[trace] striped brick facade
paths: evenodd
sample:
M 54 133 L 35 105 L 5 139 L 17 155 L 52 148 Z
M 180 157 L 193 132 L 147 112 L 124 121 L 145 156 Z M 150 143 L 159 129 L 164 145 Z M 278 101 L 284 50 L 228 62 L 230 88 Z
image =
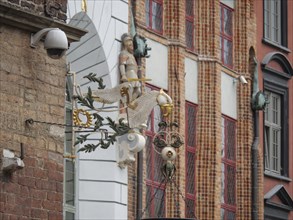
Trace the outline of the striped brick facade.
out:
M 236 219 L 251 219 L 251 147 L 253 140 L 253 120 L 250 104 L 252 89 L 252 74 L 249 59 L 249 52 L 252 47 L 255 51 L 256 39 L 256 22 L 253 1 L 248 0 L 235 2 L 235 6 L 233 10 L 233 69 L 222 66 L 220 50 L 220 1 L 195 1 L 195 28 L 194 39 L 195 51 L 186 50 L 185 37 L 185 1 L 163 1 L 163 34 L 157 34 L 145 26 L 145 1 L 138 0 L 132 5 L 139 34 L 162 44 L 168 47 L 168 91 L 174 102 L 174 109 L 171 120 L 178 122 L 180 134 L 184 136 L 189 134 L 185 129 L 185 85 L 184 58 L 195 60 L 198 64 L 198 97 L 197 128 L 196 133 L 197 137 L 196 166 L 196 218 L 201 219 L 220 219 L 221 213 L 221 121 L 222 114 L 221 109 L 221 71 L 236 79 L 239 75 L 245 75 L 249 85 L 238 85 L 237 92 L 237 146 L 236 202 Z M 178 193 L 177 199 L 168 192 L 166 198 L 166 217 L 185 217 L 185 203 Z M 129 183 L 129 219 L 135 219 L 136 198 L 133 193 L 136 186 L 134 179 L 136 171 L 133 166 L 130 170 Z M 176 162 L 177 169 L 176 182 L 185 193 L 185 157 L 182 153 Z M 262 188 L 262 163 L 259 163 L 258 184 L 260 192 Z M 259 195 L 259 219 L 263 214 L 262 199 Z M 144 196 L 143 201 L 143 208 L 147 205 Z M 257 155 L 262 162 L 262 154 Z

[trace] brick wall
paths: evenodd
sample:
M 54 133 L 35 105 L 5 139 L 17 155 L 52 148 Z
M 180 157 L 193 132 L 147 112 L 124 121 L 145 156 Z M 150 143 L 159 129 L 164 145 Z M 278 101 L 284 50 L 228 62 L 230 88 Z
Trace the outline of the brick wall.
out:
M 198 108 L 197 119 L 196 186 L 196 215 L 198 219 L 219 219 L 221 212 L 221 118 L 221 71 L 233 77 L 244 75 L 248 80 L 248 86 L 238 85 L 237 96 L 237 175 L 236 187 L 237 219 L 251 219 L 251 145 L 253 141 L 253 133 L 252 114 L 250 105 L 252 86 L 249 58 L 249 48 L 255 48 L 256 40 L 255 30 L 256 25 L 253 1 L 249 0 L 241 1 L 235 1 L 235 7 L 233 13 L 233 42 L 234 48 L 233 53 L 233 69 L 223 67 L 221 63 L 220 42 L 220 1 L 195 1 L 195 51 L 189 51 L 185 49 L 185 1 L 163 1 L 164 5 L 163 34 L 159 35 L 145 27 L 145 8 L 144 1 L 136 0 L 134 7 L 138 29 L 138 33 L 162 44 L 168 46 L 168 70 L 169 74 L 168 91 L 174 102 L 174 109 L 171 119 L 178 122 L 180 126 L 178 130 L 181 135 L 185 136 L 185 109 L 184 105 L 185 101 L 184 66 L 184 58 L 188 57 L 198 62 Z M 181 197 L 171 196 L 170 190 L 166 197 L 167 217 L 184 217 L 185 204 Z M 177 170 L 176 181 L 183 193 L 185 192 L 185 159 L 183 154 L 176 161 Z M 260 162 L 258 186 L 262 188 L 261 166 Z M 259 216 L 262 216 L 263 210 L 261 202 L 261 196 L 259 196 Z M 133 215 L 132 204 L 129 208 L 132 220 Z M 132 195 L 132 184 L 128 195 Z M 130 175 L 136 175 L 132 171 Z M 133 202 L 130 197 L 130 205 Z
M 0 171 L 0 219 L 62 219 L 63 185 L 63 148 L 64 140 L 63 136 L 64 130 L 60 127 L 52 125 L 35 123 L 29 126 L 25 125 L 25 120 L 31 118 L 35 120 L 57 123 L 64 123 L 65 77 L 66 72 L 64 59 L 56 60 L 51 59 L 46 55 L 46 51 L 41 46 L 37 49 L 33 49 L 29 47 L 30 37 L 30 33 L 11 27 L 2 25 L 0 29 L 0 36 L 1 48 L 0 55 L 1 59 L 0 78 L 0 146 L 1 160 L 3 148 L 15 151 L 17 157 L 20 155 L 20 144 L 23 143 L 24 149 L 24 168 L 15 172 L 10 176 Z
M 67 18 L 67 0 L 59 0 L 55 1 L 51 0 L 38 0 L 34 1 L 28 0 L 3 0 L 2 2 L 14 6 L 12 7 L 21 8 L 21 10 L 23 10 L 39 15 L 49 17 L 51 18 L 60 20 L 65 22 Z

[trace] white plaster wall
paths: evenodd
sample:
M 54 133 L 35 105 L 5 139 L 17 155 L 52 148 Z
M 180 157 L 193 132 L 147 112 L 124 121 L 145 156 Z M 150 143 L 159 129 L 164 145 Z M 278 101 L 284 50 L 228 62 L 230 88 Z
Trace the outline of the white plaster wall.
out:
M 237 119 L 237 88 L 238 84 L 234 79 L 234 78 L 230 76 L 223 72 L 221 74 L 221 104 L 222 113 L 232 118 Z
M 75 218 L 80 220 L 107 219 L 128 219 L 127 214 L 127 201 L 128 197 L 127 190 L 127 169 L 120 169 L 116 162 L 116 146 L 111 146 L 107 149 L 98 149 L 91 153 L 78 153 L 76 162 L 77 168 L 76 173 L 77 177 L 76 188 L 76 213 Z M 87 14 L 93 22 L 99 36 L 102 46 L 99 50 L 103 50 L 107 61 L 102 63 L 97 67 L 82 67 L 82 63 L 77 67 L 80 69 L 88 69 L 87 74 L 90 72 L 98 73 L 98 76 L 102 75 L 107 88 L 115 87 L 119 83 L 118 58 L 121 47 L 120 38 L 122 34 L 128 31 L 128 0 L 95 0 L 91 1 L 87 1 Z M 68 1 L 68 20 L 77 13 L 81 11 L 81 0 Z M 87 87 L 93 84 L 84 84 L 84 80 L 81 73 L 78 79 L 80 79 L 77 83 L 82 85 L 82 91 L 87 90 Z M 105 113 L 102 117 L 109 116 L 113 119 L 117 119 L 118 113 Z M 86 143 L 92 142 L 96 144 L 99 137 L 98 133 L 97 135 L 90 136 L 94 139 Z M 78 54 L 72 55 L 78 57 Z M 92 59 L 84 57 L 83 59 Z M 89 47 L 89 51 L 93 49 Z
M 197 62 L 191 59 L 187 58 L 185 58 L 185 99 L 193 103 L 198 103 L 198 67 Z
M 151 50 L 149 51 L 150 57 L 146 59 L 146 70 L 145 68 L 146 73 L 146 77 L 152 79 L 152 81 L 150 81 L 150 84 L 168 90 L 168 51 L 167 47 L 157 42 L 147 39 L 147 43 L 150 48 L 151 46 Z

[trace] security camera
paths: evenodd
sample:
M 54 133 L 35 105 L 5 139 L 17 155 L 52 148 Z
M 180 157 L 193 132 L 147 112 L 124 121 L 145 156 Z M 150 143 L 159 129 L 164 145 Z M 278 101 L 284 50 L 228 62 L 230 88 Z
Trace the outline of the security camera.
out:
M 239 78 L 240 82 L 244 84 L 247 84 L 248 83 L 244 76 L 241 75 Z
M 34 48 L 36 47 L 38 42 L 45 36 L 44 47 L 47 51 L 47 54 L 50 58 L 55 59 L 60 59 L 65 53 L 68 48 L 68 41 L 66 35 L 63 31 L 58 28 L 45 28 L 35 34 L 34 33 L 31 37 L 31 42 L 30 46 Z

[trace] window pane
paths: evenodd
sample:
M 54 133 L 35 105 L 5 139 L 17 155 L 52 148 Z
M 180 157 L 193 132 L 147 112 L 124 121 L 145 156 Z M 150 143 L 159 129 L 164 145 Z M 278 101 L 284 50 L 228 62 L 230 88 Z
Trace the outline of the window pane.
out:
M 150 2 L 151 1 L 147 0 L 145 2 L 145 14 L 146 18 L 145 16 L 146 22 L 146 26 L 149 27 L 150 27 L 150 6 L 149 8 L 150 4 Z
M 221 180 L 221 203 L 225 203 L 225 180 L 226 182 L 225 175 L 225 171 L 226 173 L 225 169 L 225 165 L 223 162 L 221 165 L 221 175 L 222 173 Z
M 224 8 L 223 11 L 224 12 L 223 15 L 223 21 L 224 21 L 223 23 L 224 33 L 227 35 L 231 36 L 232 34 L 232 14 L 231 10 L 229 10 L 226 8 Z
M 164 196 L 165 198 L 164 191 L 164 190 L 156 188 L 155 187 L 155 192 L 156 194 L 154 198 L 155 198 L 154 201 L 155 211 L 154 215 L 157 217 L 164 217 L 165 207 L 165 201 Z
M 159 31 L 162 31 L 162 5 L 157 3 L 153 1 L 152 2 L 152 29 Z
M 222 158 L 225 157 L 225 139 L 226 141 L 225 132 L 225 121 L 223 117 L 221 123 L 222 134 L 222 138 L 221 143 L 222 141 L 221 146 L 222 144 L 221 152 L 221 156 Z
M 225 190 L 227 191 L 227 201 L 225 202 L 226 204 L 235 205 L 235 199 L 236 195 L 235 190 L 235 184 L 236 186 L 235 177 L 236 177 L 235 168 L 231 166 L 227 165 L 226 167 L 227 171 L 227 179 L 226 186 L 227 186 Z
M 74 220 L 75 218 L 75 217 L 74 213 L 69 212 L 65 212 L 65 220 Z
M 195 136 L 196 130 L 196 111 L 195 106 L 192 106 L 188 105 L 187 108 L 187 123 L 188 127 L 187 134 L 187 145 L 190 147 L 195 147 L 196 143 L 196 134 Z
M 227 150 L 227 154 L 226 158 L 234 161 L 236 160 L 235 153 L 235 149 L 236 139 L 235 141 L 236 135 L 236 130 L 235 123 L 232 121 L 226 120 L 227 126 L 226 124 L 227 134 Z
M 236 219 L 235 213 L 230 211 L 227 211 L 226 209 L 226 217 L 227 215 L 226 219 L 228 220 L 232 220 Z
M 193 16 L 194 1 L 195 0 L 186 0 L 186 15 L 189 16 Z
M 187 193 L 194 194 L 195 192 L 195 154 L 190 152 L 187 152 L 187 168 L 186 185 L 186 189 Z
M 192 49 L 193 47 L 193 23 L 190 21 L 186 20 L 186 44 L 187 48 L 188 48 Z
M 147 179 L 152 179 L 152 167 L 151 152 L 153 151 L 152 146 L 152 140 L 148 135 L 146 138 L 146 148 L 145 146 L 146 150 L 146 175 Z
M 225 39 L 223 39 L 223 57 L 224 55 L 223 59 L 223 63 L 227 65 L 232 66 L 232 41 Z
M 162 158 L 162 156 L 155 152 L 154 153 L 154 178 L 153 180 L 159 183 L 162 181 L 163 177 L 161 170 L 162 167 L 164 162 Z
M 162 119 L 161 110 L 159 106 L 157 106 L 159 105 L 155 106 L 153 111 L 154 113 L 154 131 L 156 134 L 159 130 L 159 126 L 158 125 L 160 121 L 161 123 Z
M 65 200 L 66 204 L 68 204 L 74 206 L 74 192 L 75 194 L 74 185 L 74 165 L 73 161 L 69 160 L 65 160 Z
M 195 201 L 191 199 L 188 199 L 187 197 L 186 202 L 186 217 L 189 218 L 193 218 L 195 215 Z
M 72 110 L 67 108 L 66 109 L 66 117 L 65 115 L 66 119 L 66 125 L 70 125 L 65 127 L 65 149 L 66 153 L 71 154 L 72 154 L 72 134 L 73 130 L 71 126 L 72 124 Z

